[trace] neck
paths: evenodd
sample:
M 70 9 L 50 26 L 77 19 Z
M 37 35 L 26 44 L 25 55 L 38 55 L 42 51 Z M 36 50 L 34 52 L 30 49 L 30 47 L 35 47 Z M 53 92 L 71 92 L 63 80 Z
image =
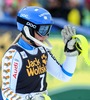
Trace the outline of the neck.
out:
M 32 45 L 29 39 L 28 41 L 23 34 L 22 36 L 22 39 L 28 43 L 28 44 Z
M 39 47 L 31 40 L 31 41 L 27 39 L 24 35 L 22 35 L 22 39 L 29 44 L 35 47 Z

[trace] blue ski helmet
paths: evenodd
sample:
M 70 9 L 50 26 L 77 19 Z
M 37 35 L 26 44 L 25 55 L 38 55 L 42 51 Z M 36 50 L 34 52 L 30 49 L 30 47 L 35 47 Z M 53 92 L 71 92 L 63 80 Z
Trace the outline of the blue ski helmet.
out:
M 33 6 L 29 6 L 24 8 L 23 8 L 18 12 L 17 17 L 17 27 L 19 31 L 22 31 L 24 26 L 28 26 L 30 28 L 34 30 L 36 30 L 36 31 L 39 35 L 44 36 L 49 35 L 50 30 L 53 23 L 52 17 L 50 13 L 45 9 L 41 7 Z

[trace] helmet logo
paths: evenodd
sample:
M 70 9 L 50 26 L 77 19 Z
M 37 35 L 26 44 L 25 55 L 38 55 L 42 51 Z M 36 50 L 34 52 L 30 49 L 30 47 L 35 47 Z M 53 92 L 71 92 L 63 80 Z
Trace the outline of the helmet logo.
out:
M 44 19 L 47 19 L 47 16 L 44 16 Z
M 19 15 L 26 18 L 28 18 L 28 15 L 24 14 Z
M 32 23 L 28 22 L 25 24 L 27 25 L 35 29 L 36 29 L 37 26 Z
M 47 12 L 40 14 L 39 17 L 46 16 L 44 15 L 49 15 L 49 13 Z

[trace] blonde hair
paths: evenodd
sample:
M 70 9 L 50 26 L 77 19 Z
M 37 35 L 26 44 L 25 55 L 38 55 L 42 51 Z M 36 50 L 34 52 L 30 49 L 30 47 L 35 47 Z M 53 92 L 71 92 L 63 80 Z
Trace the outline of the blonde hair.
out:
M 15 39 L 11 45 L 17 44 L 16 43 L 20 38 L 22 35 L 22 33 L 20 33 Z

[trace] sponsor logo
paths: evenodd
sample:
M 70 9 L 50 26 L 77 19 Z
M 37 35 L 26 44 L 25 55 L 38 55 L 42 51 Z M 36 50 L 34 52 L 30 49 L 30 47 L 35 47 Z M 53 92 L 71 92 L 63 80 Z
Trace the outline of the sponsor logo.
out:
M 28 15 L 24 14 L 19 15 L 22 17 L 28 18 Z
M 36 29 L 37 26 L 32 23 L 28 22 L 25 24 L 27 25 L 35 29 Z
M 46 16 L 44 15 L 49 15 L 49 13 L 47 12 L 40 14 L 39 17 Z
M 14 62 L 14 68 L 13 77 L 16 79 L 18 71 L 18 62 Z
M 23 51 L 21 52 L 20 52 L 22 56 L 23 59 L 27 58 L 27 54 Z
M 41 56 L 41 60 L 36 58 L 33 60 L 29 60 L 28 58 L 27 62 L 26 69 L 27 74 L 29 77 L 32 76 L 38 75 L 46 72 L 46 68 L 47 56 L 43 55 Z

